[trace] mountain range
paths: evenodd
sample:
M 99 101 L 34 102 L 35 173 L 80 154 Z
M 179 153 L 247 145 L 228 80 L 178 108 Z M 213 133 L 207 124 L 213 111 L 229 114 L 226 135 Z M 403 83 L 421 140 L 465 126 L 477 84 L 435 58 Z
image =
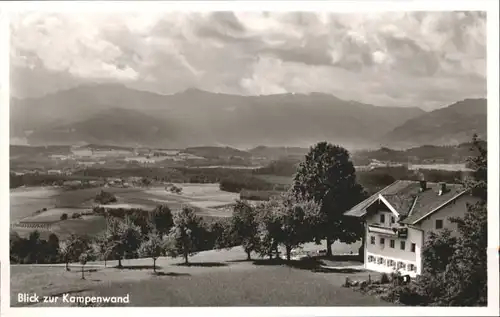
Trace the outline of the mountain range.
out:
M 411 119 L 407 121 L 382 137 L 383 145 L 399 148 L 407 148 L 416 145 L 456 145 L 461 143 L 470 141 L 474 132 L 482 139 L 486 140 L 487 134 L 487 104 L 486 99 L 466 99 L 443 108 L 432 111 Z
M 237 148 L 251 148 L 259 145 L 272 146 L 307 147 L 318 141 L 327 141 L 340 144 L 352 149 L 378 147 L 382 144 L 408 146 L 419 145 L 423 142 L 438 142 L 443 144 L 468 141 L 474 131 L 485 136 L 486 128 L 486 99 L 468 99 L 445 108 L 430 112 L 426 112 L 419 108 L 377 106 L 339 99 L 335 96 L 321 93 L 247 96 L 213 93 L 192 88 L 174 95 L 162 95 L 151 92 L 134 90 L 120 84 L 95 84 L 82 86 L 35 98 L 21 99 L 11 98 L 10 128 L 11 140 L 22 140 L 30 145 L 58 145 L 87 143 L 123 146 L 143 146 L 167 148 L 181 148 L 201 146 L 229 146 Z

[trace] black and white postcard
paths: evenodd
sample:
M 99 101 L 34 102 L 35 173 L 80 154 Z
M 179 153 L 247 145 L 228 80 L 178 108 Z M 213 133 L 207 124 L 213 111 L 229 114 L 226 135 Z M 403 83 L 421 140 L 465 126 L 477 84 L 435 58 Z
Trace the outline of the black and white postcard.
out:
M 212 308 L 231 307 L 229 315 L 264 314 L 289 316 L 318 315 L 498 314 L 498 4 L 493 1 L 396 1 L 252 2 L 60 2 L 6 5 L 7 39 L 1 39 L 8 70 L 3 83 L 9 150 L 3 153 L 9 172 L 9 191 L 2 217 L 2 279 L 2 308 L 9 314 L 89 314 L 88 307 L 150 307 L 176 309 L 174 314 L 200 314 L 202 306 L 215 315 L 224 314 Z

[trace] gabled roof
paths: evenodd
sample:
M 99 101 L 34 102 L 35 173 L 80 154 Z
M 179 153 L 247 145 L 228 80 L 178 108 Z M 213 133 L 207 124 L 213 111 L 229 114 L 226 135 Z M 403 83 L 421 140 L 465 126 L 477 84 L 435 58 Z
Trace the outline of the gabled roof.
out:
M 400 222 L 407 224 L 415 224 L 431 213 L 439 209 L 447 203 L 452 201 L 466 193 L 464 187 L 459 184 L 446 184 L 447 190 L 439 196 L 440 184 L 436 183 L 427 182 L 427 189 L 424 191 L 420 191 L 420 181 L 415 181 L 399 180 L 388 186 L 352 208 L 344 214 L 348 216 L 363 217 L 366 213 L 366 208 L 379 199 L 379 195 L 383 196 L 388 203 L 399 213 L 401 217 Z
M 400 222 L 406 224 L 416 224 L 421 221 L 427 216 L 437 211 L 449 203 L 466 194 L 468 191 L 463 188 L 463 186 L 455 184 L 447 184 L 448 191 L 444 194 L 440 196 L 436 194 L 438 190 L 434 190 L 433 194 L 437 197 L 432 197 L 432 195 L 427 194 L 418 196 L 414 207 L 409 215 Z
M 366 208 L 379 199 L 379 195 L 382 195 L 387 198 L 392 194 L 396 193 L 407 186 L 409 181 L 399 180 L 395 182 L 379 191 L 360 203 L 349 210 L 344 215 L 350 216 L 361 217 L 366 214 Z

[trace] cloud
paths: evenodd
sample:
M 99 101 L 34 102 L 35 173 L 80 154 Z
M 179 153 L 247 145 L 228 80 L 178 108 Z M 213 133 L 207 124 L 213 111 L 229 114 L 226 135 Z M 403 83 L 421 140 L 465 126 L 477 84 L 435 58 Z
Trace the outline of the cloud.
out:
M 122 55 L 120 49 L 111 43 L 102 39 L 97 26 L 81 17 L 74 16 L 68 17 L 55 15 L 30 17 L 21 22 L 21 26 L 14 25 L 15 35 L 12 42 L 13 49 L 16 51 L 14 65 L 28 66 L 41 63 L 48 71 L 66 72 L 73 76 L 81 78 L 112 78 L 120 80 L 137 79 L 137 73 L 129 65 L 117 63 L 117 59 Z M 27 28 L 25 24 L 32 26 Z
M 389 106 L 417 106 L 429 109 L 445 105 L 466 97 L 486 96 L 486 14 L 479 12 L 400 12 L 363 14 L 299 12 L 150 12 L 122 14 L 22 14 L 12 19 L 11 47 L 12 91 L 19 96 L 37 95 L 88 82 L 111 81 L 123 82 L 132 87 L 167 93 L 172 93 L 194 87 L 211 91 L 241 94 L 303 93 L 318 92 L 330 93 L 342 98 Z M 38 87 L 35 81 L 44 79 L 44 83 Z

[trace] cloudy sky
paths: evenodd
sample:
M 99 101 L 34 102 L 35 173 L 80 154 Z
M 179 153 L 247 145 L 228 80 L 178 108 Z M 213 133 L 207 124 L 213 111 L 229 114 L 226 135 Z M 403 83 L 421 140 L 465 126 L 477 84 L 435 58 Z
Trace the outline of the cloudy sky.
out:
M 216 92 L 247 95 L 320 92 L 332 94 L 344 99 L 350 99 L 382 106 L 416 106 L 428 110 L 447 105 L 460 99 L 486 96 L 486 15 L 478 12 L 433 12 L 352 14 L 342 13 L 262 13 L 252 12 L 148 13 L 139 14 L 39 13 L 17 15 L 11 18 L 11 93 L 18 97 L 36 96 L 90 82 L 119 82 L 134 88 L 168 94 L 192 88 Z

